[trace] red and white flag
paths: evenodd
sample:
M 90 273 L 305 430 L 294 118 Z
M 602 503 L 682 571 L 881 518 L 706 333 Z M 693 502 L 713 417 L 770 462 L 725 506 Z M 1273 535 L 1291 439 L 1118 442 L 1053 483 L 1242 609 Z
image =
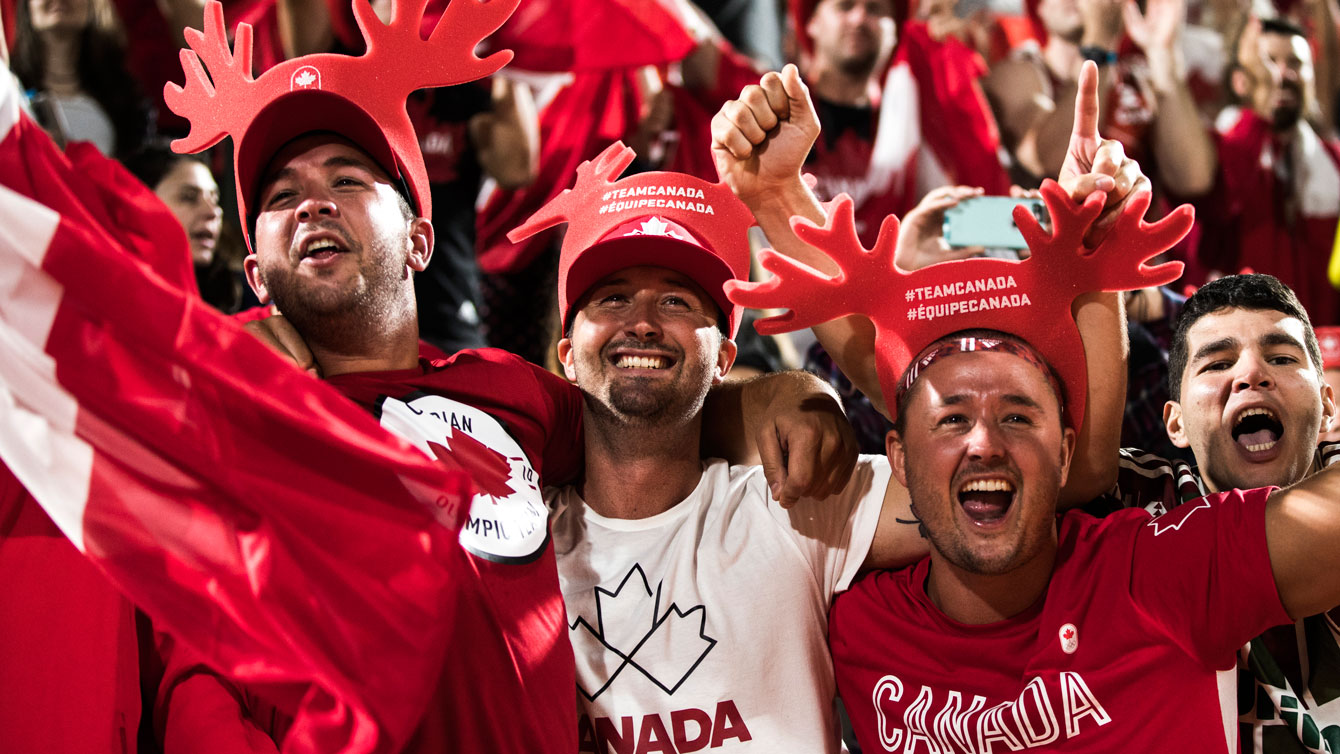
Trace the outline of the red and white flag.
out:
M 273 697 L 297 717 L 285 751 L 395 751 L 405 744 L 437 684 L 448 645 L 466 638 L 447 636 L 458 586 L 470 573 L 457 539 L 471 492 L 467 475 L 447 470 L 381 428 L 376 420 L 327 385 L 297 370 L 181 287 L 191 278 L 181 232 L 164 224 L 165 210 L 113 164 L 84 152 L 73 165 L 20 110 L 11 78 L 0 79 L 0 457 L 77 547 L 164 630 L 199 652 L 226 676 Z

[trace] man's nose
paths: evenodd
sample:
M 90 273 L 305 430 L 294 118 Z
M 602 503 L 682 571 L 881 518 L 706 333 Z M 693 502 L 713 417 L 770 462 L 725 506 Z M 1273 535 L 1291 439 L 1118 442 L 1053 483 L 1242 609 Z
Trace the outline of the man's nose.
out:
M 1004 454 L 997 428 L 994 423 L 987 421 L 977 421 L 967 434 L 967 451 L 970 458 L 977 461 L 988 461 L 999 458 Z
M 629 317 L 625 325 L 626 332 L 629 336 L 644 340 L 659 338 L 661 331 L 659 320 L 659 312 L 653 299 L 638 297 L 634 302 L 629 312 Z
M 1248 357 L 1242 359 L 1234 379 L 1234 390 L 1239 391 L 1256 388 L 1257 389 L 1273 387 L 1273 380 L 1265 363 L 1262 359 L 1254 357 Z
M 325 217 L 333 217 L 338 215 L 338 208 L 334 201 L 324 192 L 309 192 L 298 204 L 296 209 L 298 220 L 305 222 Z

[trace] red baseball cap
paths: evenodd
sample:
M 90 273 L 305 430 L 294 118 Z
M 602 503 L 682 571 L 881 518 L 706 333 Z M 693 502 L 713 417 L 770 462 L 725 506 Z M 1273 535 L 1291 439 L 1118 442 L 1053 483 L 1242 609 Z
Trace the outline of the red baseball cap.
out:
M 744 309 L 733 304 L 722 288 L 728 280 L 748 280 L 750 265 L 748 230 L 753 224 L 753 215 L 723 182 L 711 183 L 694 176 L 675 172 L 651 171 L 618 178 L 635 157 L 633 150 L 616 141 L 595 158 L 579 165 L 574 185 L 548 202 L 507 237 L 515 242 L 560 223 L 567 223 L 559 260 L 559 302 L 565 330 L 570 323 L 576 301 L 598 280 L 617 270 L 635 266 L 657 266 L 675 270 L 689 276 L 711 296 L 728 320 L 730 338 L 736 337 Z
M 565 249 L 559 268 L 559 304 L 564 328 L 569 325 L 575 307 L 584 293 L 603 278 L 619 270 L 637 266 L 654 266 L 670 269 L 685 274 L 710 295 L 721 313 L 726 316 L 732 338 L 739 327 L 736 308 L 722 289 L 727 280 L 748 278 L 748 258 L 743 258 L 743 270 L 735 270 L 704 241 L 683 225 L 664 217 L 649 215 L 622 224 L 609 232 L 593 245 L 570 253 Z

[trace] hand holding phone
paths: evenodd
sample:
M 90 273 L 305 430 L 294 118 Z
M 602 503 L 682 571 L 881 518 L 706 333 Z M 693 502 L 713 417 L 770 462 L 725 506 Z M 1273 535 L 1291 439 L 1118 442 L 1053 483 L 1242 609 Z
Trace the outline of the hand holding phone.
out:
M 1044 203 L 1041 199 L 998 196 L 976 196 L 962 199 L 956 205 L 945 210 L 943 228 L 945 241 L 951 248 L 982 247 L 989 249 L 1006 249 L 1021 250 L 1028 248 L 1013 219 L 1014 206 L 1023 204 L 1044 226 L 1050 223 Z

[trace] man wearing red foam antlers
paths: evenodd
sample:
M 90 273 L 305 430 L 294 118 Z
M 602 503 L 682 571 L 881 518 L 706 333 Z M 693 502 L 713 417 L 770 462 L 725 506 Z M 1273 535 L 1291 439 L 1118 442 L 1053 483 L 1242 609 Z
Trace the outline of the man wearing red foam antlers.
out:
M 877 367 L 881 391 L 896 419 L 887 444 L 895 478 L 905 484 L 932 549 L 929 557 L 903 572 L 875 572 L 838 598 L 830 615 L 830 640 L 841 693 L 865 751 L 998 751 L 1003 750 L 1232 752 L 1236 697 L 1219 680 L 1233 667 L 1235 649 L 1264 628 L 1340 603 L 1340 549 L 1340 473 L 1325 471 L 1285 492 L 1268 489 L 1214 495 L 1158 518 L 1131 509 L 1099 521 L 1079 512 L 1055 515 L 1085 411 L 1086 379 L 1070 304 L 1083 291 L 1130 289 L 1175 278 L 1180 264 L 1144 265 L 1187 232 L 1191 216 L 1183 209 L 1152 225 L 1141 222 L 1148 195 L 1136 194 L 1089 251 L 1083 245 L 1104 206 L 1101 191 L 1078 204 L 1050 182 L 1042 190 L 1054 227 L 1049 234 L 1022 212 L 1015 215 L 1032 253 L 1024 262 L 968 259 L 905 272 L 892 266 L 896 228 L 891 222 L 871 252 L 854 239 L 849 201 L 840 198 L 824 228 L 800 221 L 795 231 L 840 270 L 833 278 L 773 254 L 762 260 L 778 276 L 765 284 L 731 286 L 731 300 L 751 306 L 786 305 L 792 312 L 764 330 L 801 326 L 855 313 L 869 318 L 877 331 Z M 1096 154 L 1078 144 L 1089 128 L 1071 138 L 1072 155 Z M 1087 64 L 1080 79 L 1092 84 L 1094 72 Z
M 470 80 L 498 69 L 508 56 L 475 59 L 473 47 L 507 17 L 515 2 L 454 0 L 427 41 L 419 36 L 422 2 L 398 2 L 389 25 L 382 24 L 365 2 L 353 6 L 369 48 L 365 56 L 316 55 L 287 61 L 253 82 L 245 75 L 250 35 L 240 26 L 235 58 L 228 53 L 219 6 L 211 5 L 204 34 L 187 32 L 195 55 L 186 54 L 187 87 L 167 86 L 167 104 L 192 121 L 192 133 L 176 148 L 200 150 L 229 134 L 236 140 L 237 196 L 253 253 L 246 261 L 247 278 L 263 302 L 274 302 L 284 317 L 265 320 L 256 330 L 378 417 L 382 425 L 445 465 L 469 471 L 477 488 L 460 538 L 479 585 L 454 617 L 469 645 L 458 649 L 411 743 L 413 750 L 510 751 L 569 751 L 576 740 L 573 667 L 541 484 L 568 481 L 580 471 L 581 395 L 563 380 L 498 350 L 463 351 L 447 359 L 420 353 L 412 274 L 425 268 L 433 245 L 427 176 L 403 103 L 410 90 Z M 240 751 L 285 740 L 285 716 L 263 714 L 265 694 L 224 692 L 217 678 L 173 657 L 159 707 L 166 710 L 165 748 L 190 747 L 205 734 L 219 744 L 223 730 L 235 730 Z M 769 424 L 778 407 L 800 405 L 812 392 L 767 382 L 742 389 L 729 405 L 746 405 L 744 427 Z M 825 489 L 828 481 L 793 473 L 803 454 L 793 454 L 773 477 L 789 496 Z M 235 695 L 246 699 L 246 719 L 264 732 L 216 724 L 218 719 L 237 718 Z M 811 441 L 821 463 L 841 463 L 842 444 Z M 817 435 L 841 425 L 836 409 L 826 422 L 801 429 Z M 198 60 L 208 63 L 212 84 L 207 84 Z M 724 423 L 741 425 L 739 409 Z
M 643 173 L 616 180 L 634 156 L 618 143 L 578 170 L 577 182 L 513 234 L 520 237 L 565 220 L 568 224 L 559 263 L 559 299 L 566 335 L 557 346 L 566 374 L 583 391 L 586 465 L 581 484 L 553 491 L 553 530 L 570 636 L 577 662 L 579 752 L 674 751 L 838 752 L 841 746 L 825 632 L 828 605 L 862 567 L 906 564 L 926 551 L 909 518 L 906 491 L 890 481 L 887 459 L 863 456 L 846 484 L 847 468 L 824 469 L 834 494 L 779 506 L 760 468 L 699 459 L 698 442 L 704 397 L 731 367 L 743 309 L 726 299 L 723 283 L 748 278 L 750 214 L 725 185 L 675 173 Z

